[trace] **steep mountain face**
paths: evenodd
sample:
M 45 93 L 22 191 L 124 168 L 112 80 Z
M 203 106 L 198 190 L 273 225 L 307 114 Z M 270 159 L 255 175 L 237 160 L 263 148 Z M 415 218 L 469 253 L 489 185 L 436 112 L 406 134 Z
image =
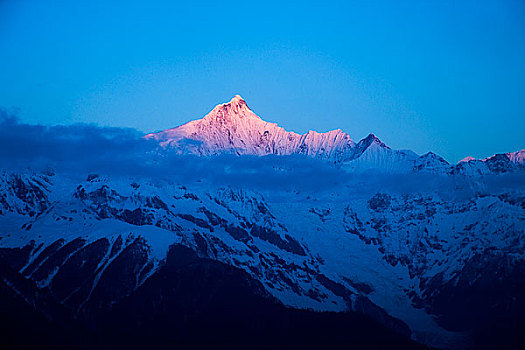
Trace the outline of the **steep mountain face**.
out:
M 146 138 L 158 141 L 163 147 L 167 147 L 183 154 L 212 155 L 226 153 L 242 155 L 286 155 L 299 154 L 339 162 L 354 159 L 364 152 L 366 148 L 375 143 L 366 139 L 360 142 L 360 147 L 356 147 L 356 145 L 349 135 L 338 129 L 323 133 L 311 131 L 303 135 L 287 131 L 275 124 L 266 122 L 250 110 L 246 102 L 237 94 L 230 102 L 218 105 L 202 119 L 192 121 L 181 126 L 145 136 Z M 371 135 L 382 149 L 389 149 L 372 135 Z
M 523 165 L 525 164 L 525 149 L 519 151 L 511 153 L 506 153 L 506 155 L 512 163 L 516 164 Z

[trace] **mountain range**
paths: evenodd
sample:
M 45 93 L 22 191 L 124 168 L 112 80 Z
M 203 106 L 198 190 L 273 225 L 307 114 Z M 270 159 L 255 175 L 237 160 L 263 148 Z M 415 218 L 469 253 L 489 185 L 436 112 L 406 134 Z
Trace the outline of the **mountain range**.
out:
M 431 152 L 419 156 L 410 150 L 393 150 L 372 134 L 356 143 L 348 134 L 339 129 L 322 133 L 310 131 L 303 135 L 284 129 L 276 124 L 264 121 L 252 111 L 240 95 L 236 95 L 229 102 L 218 105 L 202 119 L 195 120 L 174 128 L 146 135 L 146 139 L 155 140 L 161 147 L 183 154 L 193 154 L 203 156 L 226 154 L 263 156 L 268 155 L 302 155 L 325 160 L 355 171 L 376 170 L 401 172 L 422 171 L 436 171 L 446 173 L 457 171 L 484 173 L 513 170 L 525 166 L 525 149 L 514 153 L 500 154 L 479 161 L 469 156 L 456 165 L 451 165 L 441 157 Z
M 203 118 L 178 127 L 143 136 L 156 147 L 136 161 L 154 169 L 150 172 L 114 171 L 104 166 L 57 168 L 32 166 L 24 169 L 5 167 L 0 174 L 0 286 L 3 346 L 28 348 L 47 344 L 55 347 L 140 348 L 147 346 L 193 348 L 359 348 L 520 349 L 525 345 L 525 162 L 525 150 L 451 164 L 432 152 L 420 156 L 411 151 L 393 150 L 372 134 L 357 143 L 341 130 L 300 135 L 260 119 L 237 94 L 230 102 L 218 105 Z

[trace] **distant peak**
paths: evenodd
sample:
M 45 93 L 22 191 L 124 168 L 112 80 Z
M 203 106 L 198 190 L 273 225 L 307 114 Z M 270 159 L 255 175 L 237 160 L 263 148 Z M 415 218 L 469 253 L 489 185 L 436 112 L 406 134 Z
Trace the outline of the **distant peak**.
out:
M 247 107 L 246 101 L 238 94 L 236 94 L 229 102 L 223 103 L 216 106 L 215 108 L 231 107 L 233 108 L 238 107 L 236 108 L 243 107 Z
M 366 138 L 360 141 L 360 143 L 366 144 L 366 147 L 370 146 L 371 144 L 375 143 L 383 147 L 387 147 L 377 136 L 372 133 L 370 133 Z
M 420 159 L 428 161 L 436 161 L 446 165 L 449 165 L 449 163 L 442 157 L 433 152 L 427 152 L 419 157 Z
M 203 119 L 206 120 L 219 120 L 224 121 L 231 122 L 235 120 L 262 120 L 258 116 L 254 114 L 248 106 L 245 100 L 237 93 L 229 102 L 222 103 L 215 106 L 212 111 L 207 114 Z
M 238 94 L 236 94 L 229 102 L 221 104 L 220 106 L 230 105 L 232 106 L 236 106 L 247 105 L 245 100 Z
M 525 164 L 525 149 L 522 149 L 522 150 L 515 152 L 506 154 L 507 156 L 511 161 L 511 162 L 521 164 Z
M 468 162 L 476 160 L 477 159 L 471 156 L 468 156 L 464 158 L 459 161 L 458 163 Z

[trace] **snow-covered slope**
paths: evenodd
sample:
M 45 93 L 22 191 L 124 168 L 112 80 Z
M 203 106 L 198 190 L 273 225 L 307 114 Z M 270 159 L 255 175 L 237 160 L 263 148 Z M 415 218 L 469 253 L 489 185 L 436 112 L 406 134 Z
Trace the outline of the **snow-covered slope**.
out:
M 217 186 L 204 181 L 179 184 L 168 179 L 95 175 L 18 173 L 4 172 L 0 182 L 2 193 L 0 204 L 0 255 L 10 258 L 16 268 L 41 288 L 50 288 L 65 305 L 85 312 L 97 302 L 111 303 L 129 294 L 150 278 L 164 262 L 170 245 L 183 244 L 197 251 L 199 255 L 243 269 L 262 284 L 270 294 L 290 307 L 337 311 L 354 310 L 373 316 L 384 324 L 403 332 L 410 331 L 414 340 L 442 348 L 466 348 L 470 342 L 468 332 L 474 321 L 453 321 L 472 314 L 472 309 L 485 316 L 509 312 L 514 304 L 499 303 L 498 291 L 522 277 L 516 269 L 525 262 L 525 190 L 522 184 L 509 185 L 501 175 L 492 175 L 501 182 L 479 185 L 485 189 L 482 194 L 471 186 L 471 179 L 458 174 L 448 178 L 430 173 L 412 173 L 393 180 L 389 175 L 351 179 L 345 183 L 316 189 L 256 190 L 240 183 L 236 186 Z M 505 274 L 494 284 L 482 284 L 493 273 L 498 273 L 500 264 L 506 264 Z M 456 298 L 456 287 L 475 296 L 470 304 Z M 519 300 L 520 289 L 512 290 L 504 298 Z M 425 159 L 433 164 L 443 162 L 428 154 Z M 476 292 L 478 280 L 483 287 L 481 295 Z M 484 295 L 487 288 L 496 288 L 491 294 Z M 114 281 L 116 275 L 125 276 Z
M 512 172 L 520 172 L 525 171 L 525 150 L 521 150 L 513 153 L 497 154 L 490 157 L 480 160 L 471 157 L 467 157 L 460 161 L 455 167 L 454 172 L 471 176 L 477 176 L 491 174 L 500 174 Z
M 525 165 L 525 149 L 523 149 L 521 150 L 516 152 L 510 153 L 506 153 L 506 155 L 512 163 L 520 164 L 521 165 Z
M 353 159 L 345 161 L 341 165 L 344 169 L 351 172 L 374 171 L 379 171 L 389 173 L 407 173 L 413 170 L 414 166 L 414 162 L 418 159 L 418 155 L 411 151 L 393 150 L 382 142 L 374 135 L 371 134 L 359 142 L 355 147 Z
M 229 153 L 240 155 L 286 155 L 299 154 L 329 160 L 338 163 L 351 160 L 363 154 L 367 147 L 374 146 L 376 142 L 382 145 L 379 151 L 389 149 L 374 136 L 375 142 L 370 142 L 369 138 L 361 141 L 358 148 L 349 135 L 338 129 L 323 133 L 310 131 L 302 135 L 286 130 L 274 123 L 265 122 L 250 110 L 246 102 L 237 94 L 231 101 L 217 106 L 203 118 L 189 122 L 181 126 L 156 133 L 146 135 L 146 138 L 156 140 L 162 146 L 183 154 L 211 155 Z

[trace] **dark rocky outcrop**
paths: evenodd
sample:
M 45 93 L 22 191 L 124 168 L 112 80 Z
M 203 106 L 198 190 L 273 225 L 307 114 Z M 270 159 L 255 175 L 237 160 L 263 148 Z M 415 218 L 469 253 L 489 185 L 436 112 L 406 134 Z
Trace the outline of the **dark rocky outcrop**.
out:
M 38 289 L 35 284 L 8 266 L 7 262 L 0 263 L 0 345 L 10 349 L 48 348 L 111 349 L 173 348 L 184 349 L 317 349 L 321 348 L 340 349 L 397 349 L 409 349 L 424 348 L 398 333 L 359 313 L 323 313 L 287 308 L 267 293 L 261 284 L 244 271 L 208 258 L 200 258 L 192 249 L 179 245 L 172 246 L 162 267 L 139 287 L 129 293 L 129 287 L 134 284 L 139 262 L 143 262 L 141 243 L 138 238 L 127 247 L 107 269 L 99 283 L 94 301 L 83 307 L 90 312 L 75 313 L 58 302 L 48 289 Z M 93 263 L 102 252 L 108 249 L 108 243 L 101 239 L 83 247 L 67 263 L 72 269 L 76 266 L 85 276 L 93 273 Z M 60 293 L 67 291 L 67 276 L 72 277 L 71 284 L 77 284 L 68 267 L 60 278 Z M 86 259 L 85 266 L 77 266 L 81 259 Z M 113 297 L 129 294 L 110 303 Z
M 449 330 L 471 332 L 475 343 L 474 348 L 485 349 L 503 348 L 508 349 L 525 349 L 525 272 L 525 265 L 523 261 L 517 260 L 510 255 L 495 251 L 488 250 L 481 254 L 477 254 L 467 261 L 465 265 L 455 277 L 445 283 L 438 277 L 422 282 L 429 311 L 439 316 L 437 320 L 441 326 Z

